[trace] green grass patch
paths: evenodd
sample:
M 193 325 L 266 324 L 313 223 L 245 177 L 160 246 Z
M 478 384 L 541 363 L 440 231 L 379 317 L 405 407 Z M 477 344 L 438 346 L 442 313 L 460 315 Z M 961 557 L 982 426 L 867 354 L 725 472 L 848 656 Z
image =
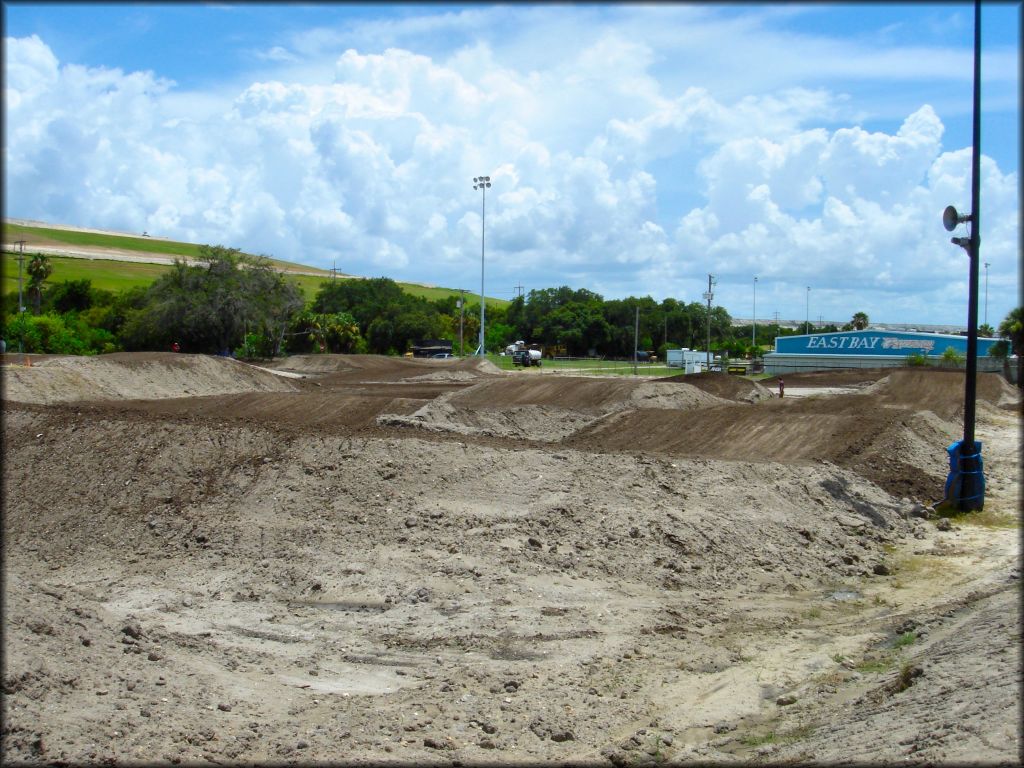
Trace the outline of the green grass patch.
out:
M 556 371 L 574 375 L 617 376 L 634 376 L 634 366 L 632 361 L 608 360 L 583 358 L 579 359 L 544 359 L 540 370 Z M 647 376 L 666 377 L 679 375 L 681 371 L 677 368 L 670 368 L 662 364 L 636 363 L 636 376 Z M 514 366 L 511 357 L 493 354 L 489 354 L 488 359 L 502 370 L 516 370 L 519 366 Z M 530 371 L 538 371 L 531 366 Z
M 951 521 L 967 526 L 975 526 L 991 530 L 1004 529 L 1016 529 L 1020 527 L 1020 516 L 1017 512 L 989 507 L 983 510 L 971 512 L 966 512 L 950 515 Z
M 888 671 L 893 668 L 895 661 L 893 657 L 889 656 L 885 656 L 878 658 L 865 659 L 856 665 L 856 670 L 863 674 L 879 673 Z
M 107 260 L 75 258 L 51 256 L 49 260 L 53 270 L 46 284 L 51 285 L 60 282 L 84 279 L 90 280 L 94 288 L 119 292 L 138 286 L 147 286 L 172 267 L 168 265 Z M 2 290 L 3 294 L 18 293 L 18 259 L 14 254 L 4 253 L 2 260 Z M 28 278 L 27 270 L 23 267 L 22 272 L 23 290 L 27 292 Z
M 902 576 L 931 577 L 947 573 L 951 566 L 940 557 L 935 555 L 908 555 L 895 561 L 895 571 Z
M 48 259 L 54 270 L 47 280 L 47 285 L 67 281 L 89 279 L 94 288 L 118 292 L 138 286 L 146 287 L 173 267 L 168 264 L 48 255 Z M 332 279 L 326 270 L 323 275 L 287 274 L 287 279 L 299 287 L 306 302 L 311 302 L 323 283 Z M 18 254 L 6 251 L 2 255 L 2 282 L 0 292 L 17 294 L 18 288 Z M 404 292 L 431 300 L 459 295 L 459 290 L 422 286 L 410 283 L 398 283 Z M 318 271 L 314 268 L 282 260 L 270 259 L 274 267 L 288 273 L 293 270 Z M 25 291 L 28 282 L 27 263 L 34 253 L 31 249 L 25 252 L 22 267 L 22 286 Z M 507 305 L 508 301 L 486 297 L 487 306 L 496 308 Z M 189 246 L 195 248 L 195 254 L 170 254 L 190 258 L 198 258 L 198 246 Z M 5 224 L 5 231 L 16 226 Z M 337 277 L 337 279 L 361 279 Z M 146 238 L 136 238 L 148 242 Z M 120 244 L 112 247 L 124 247 Z
M 772 744 L 778 742 L 778 737 L 775 731 L 771 730 L 764 733 L 756 734 L 747 734 L 740 739 L 741 743 L 749 747 L 756 747 L 768 744 Z
M 913 644 L 916 639 L 916 635 L 912 632 L 908 631 L 896 637 L 893 643 L 893 648 L 896 649 L 902 648 Z

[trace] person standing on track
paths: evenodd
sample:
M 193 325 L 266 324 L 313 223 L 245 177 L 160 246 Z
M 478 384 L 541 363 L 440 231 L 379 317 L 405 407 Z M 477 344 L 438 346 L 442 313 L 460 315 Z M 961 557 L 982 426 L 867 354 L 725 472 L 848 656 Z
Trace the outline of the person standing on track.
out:
M 778 380 L 778 385 L 779 395 L 778 395 L 780 399 L 784 397 L 784 391 L 785 387 L 784 380 L 780 377 Z

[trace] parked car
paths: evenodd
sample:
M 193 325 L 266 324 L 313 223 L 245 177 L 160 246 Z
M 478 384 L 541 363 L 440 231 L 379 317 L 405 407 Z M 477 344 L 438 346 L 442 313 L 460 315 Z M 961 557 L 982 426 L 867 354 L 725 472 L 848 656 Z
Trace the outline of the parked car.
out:
M 432 359 L 453 359 L 456 357 L 452 354 L 448 353 L 437 353 L 432 355 Z

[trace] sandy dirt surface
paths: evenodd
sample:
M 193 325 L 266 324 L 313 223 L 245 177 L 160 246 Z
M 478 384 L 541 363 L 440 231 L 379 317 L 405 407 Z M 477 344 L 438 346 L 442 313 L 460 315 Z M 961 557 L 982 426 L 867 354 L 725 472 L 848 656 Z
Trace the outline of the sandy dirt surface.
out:
M 21 763 L 159 763 L 642 764 L 765 762 L 1015 764 L 1020 755 L 1020 402 L 1015 389 L 989 373 L 979 377 L 978 427 L 988 482 L 985 513 L 945 520 L 930 513 L 948 471 L 945 446 L 961 432 L 963 375 L 910 369 L 858 372 L 856 381 L 808 378 L 811 396 L 775 399 L 771 387 L 718 373 L 657 380 L 542 375 L 537 371 L 501 372 L 488 363 L 353 356 L 298 356 L 256 366 L 222 358 L 158 353 L 79 358 L 7 356 L 3 370 L 4 643 L 3 760 Z

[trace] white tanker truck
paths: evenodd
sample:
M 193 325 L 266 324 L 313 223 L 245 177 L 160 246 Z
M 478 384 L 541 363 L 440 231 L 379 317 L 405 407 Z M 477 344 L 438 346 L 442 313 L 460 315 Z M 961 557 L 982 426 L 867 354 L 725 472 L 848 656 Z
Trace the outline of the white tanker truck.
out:
M 542 360 L 542 349 L 536 344 L 527 345 L 525 342 L 521 340 L 507 346 L 505 352 L 507 355 L 512 357 L 513 365 L 526 367 L 535 366 L 540 367 Z

